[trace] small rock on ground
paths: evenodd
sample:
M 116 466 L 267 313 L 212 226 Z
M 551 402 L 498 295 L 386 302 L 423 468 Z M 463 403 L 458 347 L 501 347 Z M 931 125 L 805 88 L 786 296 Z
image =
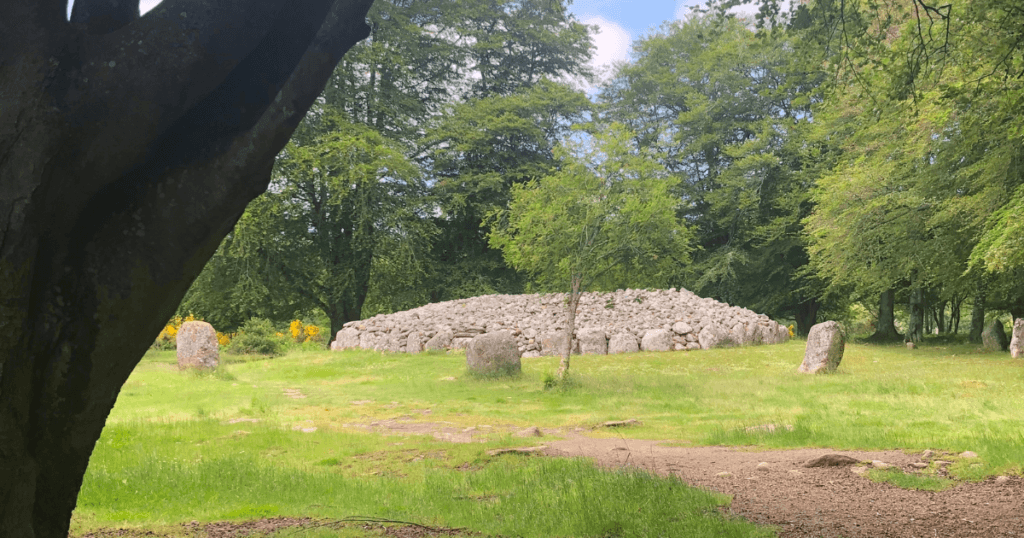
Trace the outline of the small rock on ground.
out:
M 972 451 L 965 451 L 960 454 L 960 457 L 965 458 L 977 458 L 978 454 Z
M 730 478 L 734 476 L 732 473 L 725 471 L 716 474 L 717 477 L 722 478 Z
M 757 471 L 763 472 L 767 472 L 770 471 L 770 465 L 766 462 L 761 462 L 756 466 Z
M 859 461 L 851 457 L 839 454 L 827 454 L 811 460 L 804 464 L 804 467 L 808 468 L 825 467 L 833 467 L 853 465 L 859 463 Z

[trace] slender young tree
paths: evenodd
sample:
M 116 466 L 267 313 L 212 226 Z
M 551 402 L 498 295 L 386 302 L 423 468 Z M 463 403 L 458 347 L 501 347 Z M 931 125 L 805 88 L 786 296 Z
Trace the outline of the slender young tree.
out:
M 563 380 L 569 368 L 576 313 L 582 291 L 593 289 L 613 289 L 626 278 L 633 282 L 667 276 L 675 266 L 689 262 L 691 233 L 674 214 L 679 201 L 669 193 L 671 182 L 664 170 L 647 151 L 637 149 L 632 142 L 633 135 L 620 125 L 612 125 L 602 133 L 592 134 L 591 147 L 566 141 L 558 153 L 562 167 L 543 178 L 513 187 L 509 208 L 491 213 L 489 239 L 493 247 L 500 249 L 510 264 L 532 276 L 542 289 L 567 292 L 565 304 L 569 345 L 564 350 L 558 373 Z

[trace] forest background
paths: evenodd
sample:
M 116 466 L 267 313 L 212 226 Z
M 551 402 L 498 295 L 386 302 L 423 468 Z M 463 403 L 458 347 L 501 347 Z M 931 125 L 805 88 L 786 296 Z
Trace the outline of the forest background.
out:
M 255 317 L 283 326 L 296 318 L 337 332 L 345 322 L 434 302 L 495 293 L 568 291 L 557 282 L 518 270 L 489 241 L 518 189 L 539 185 L 571 164 L 608 183 L 630 174 L 610 171 L 597 133 L 624 132 L 626 151 L 653 162 L 675 203 L 675 217 L 688 233 L 677 260 L 661 259 L 655 272 L 613 271 L 587 291 L 677 286 L 793 324 L 801 335 L 823 318 L 843 320 L 879 340 L 919 340 L 927 333 L 964 333 L 978 341 L 986 318 L 1024 316 L 1024 24 L 1024 8 L 1009 0 L 966 0 L 942 7 L 921 0 L 849 1 L 816 0 L 787 7 L 765 1 L 754 18 L 731 15 L 734 2 L 712 2 L 635 40 L 629 59 L 598 80 L 590 67 L 594 30 L 570 13 L 567 0 L 376 0 L 370 14 L 371 36 L 351 50 L 277 162 L 269 191 L 254 201 L 184 298 L 178 313 L 203 318 L 225 333 Z M 583 148 L 584 161 L 565 148 Z

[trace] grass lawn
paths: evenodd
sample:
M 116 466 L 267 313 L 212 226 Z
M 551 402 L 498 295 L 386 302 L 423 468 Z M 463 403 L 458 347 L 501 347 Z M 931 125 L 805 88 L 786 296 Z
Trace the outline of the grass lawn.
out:
M 639 472 L 605 472 L 584 461 L 486 455 L 490 448 L 536 443 L 497 432 L 481 443 L 453 444 L 424 435 L 400 437 L 369 433 L 355 425 L 402 417 L 460 427 L 508 426 L 574 429 L 589 428 L 606 420 L 641 419 L 643 426 L 589 435 L 618 435 L 692 445 L 720 444 L 789 447 L 977 451 L 981 465 L 954 464 L 950 472 L 962 480 L 1021 471 L 1024 458 L 1024 360 L 1011 360 L 1008 354 L 982 353 L 974 346 L 932 344 L 918 348 L 848 345 L 839 373 L 827 377 L 796 374 L 805 343 L 797 340 L 784 345 L 695 352 L 573 357 L 571 387 L 543 390 L 543 378 L 557 369 L 556 358 L 525 359 L 518 379 L 478 379 L 465 375 L 464 355 L 300 352 L 269 360 L 227 359 L 215 375 L 178 372 L 173 352 L 152 352 L 143 359 L 123 389 L 91 461 L 73 521 L 73 533 L 114 525 L 166 531 L 191 520 L 248 519 L 281 515 L 322 517 L 371 516 L 508 536 L 774 536 L 773 530 L 722 517 L 717 509 L 729 499 Z M 771 433 L 750 426 L 787 424 Z M 288 536 L 327 536 L 314 529 Z

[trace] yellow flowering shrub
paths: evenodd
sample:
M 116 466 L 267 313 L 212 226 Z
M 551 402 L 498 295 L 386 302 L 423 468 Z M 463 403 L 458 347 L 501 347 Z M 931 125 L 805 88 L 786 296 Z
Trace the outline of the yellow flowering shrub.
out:
M 790 338 L 793 338 L 795 335 L 794 328 L 796 327 L 792 324 L 787 327 L 788 329 Z
M 226 346 L 230 344 L 231 340 L 235 335 L 237 333 L 223 333 L 218 331 L 216 334 L 217 336 L 218 344 L 221 346 Z
M 289 330 L 290 334 L 294 342 L 298 343 L 313 342 L 322 342 L 323 338 L 321 329 L 317 326 L 312 324 L 304 325 L 301 320 L 294 320 L 290 323 Z
M 152 345 L 151 348 L 158 350 L 172 349 L 176 348 L 176 336 L 179 331 L 183 323 L 198 320 L 191 314 L 185 317 L 177 316 L 172 317 L 161 331 L 157 338 Z

